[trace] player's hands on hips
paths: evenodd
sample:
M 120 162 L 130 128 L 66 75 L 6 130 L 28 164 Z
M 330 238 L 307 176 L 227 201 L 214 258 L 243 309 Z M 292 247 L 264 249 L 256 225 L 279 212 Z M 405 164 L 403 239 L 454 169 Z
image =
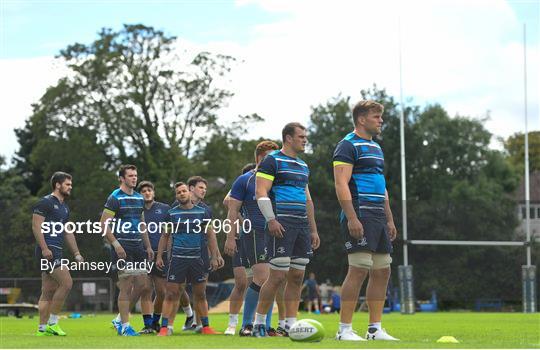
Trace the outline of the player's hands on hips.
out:
M 233 257 L 237 250 L 235 239 L 227 237 L 224 247 L 224 254 Z
M 392 222 L 388 222 L 387 226 L 388 228 L 389 237 L 391 241 L 394 241 L 396 239 L 397 235 L 397 229 L 393 221 Z
M 125 259 L 126 257 L 127 256 L 125 251 L 122 246 L 119 246 L 115 248 L 115 251 L 118 257 L 122 259 Z
M 320 238 L 317 232 L 312 232 L 311 235 L 311 243 L 312 249 L 317 250 L 320 245 Z
M 356 239 L 362 239 L 364 235 L 364 230 L 362 225 L 359 219 L 355 217 L 353 220 L 348 220 L 348 226 L 349 232 L 352 237 Z
M 148 260 L 151 261 L 155 260 L 154 259 L 154 253 L 151 247 L 150 247 L 146 250 L 147 252 Z
M 164 262 L 161 256 L 158 256 L 156 259 L 156 265 L 159 270 L 162 270 L 164 266 Z
M 273 236 L 279 238 L 283 238 L 283 233 L 284 235 L 285 230 L 281 224 L 275 219 L 273 219 L 267 222 L 269 233 Z
M 53 255 L 52 251 L 48 248 L 44 248 L 46 249 L 42 249 L 42 255 L 45 259 L 50 260 L 53 258 Z

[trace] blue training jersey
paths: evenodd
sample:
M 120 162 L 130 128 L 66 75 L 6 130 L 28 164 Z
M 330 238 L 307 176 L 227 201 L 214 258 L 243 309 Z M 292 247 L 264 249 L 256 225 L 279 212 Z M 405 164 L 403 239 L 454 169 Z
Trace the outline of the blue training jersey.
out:
M 257 230 L 263 231 L 265 227 L 265 219 L 258 206 L 255 195 L 256 178 L 256 174 L 255 170 L 251 170 L 240 176 L 235 180 L 231 188 L 230 197 L 242 202 L 241 211 L 243 218 L 251 221 L 251 227 Z
M 154 251 L 158 251 L 158 246 L 161 236 L 164 231 L 164 225 L 162 224 L 167 222 L 168 211 L 172 208 L 168 205 L 160 202 L 154 201 L 152 205 L 149 209 L 144 208 L 144 218 L 147 225 L 147 230 L 151 246 Z
M 307 201 L 306 188 L 308 183 L 309 169 L 306 163 L 302 160 L 298 158 L 293 158 L 286 155 L 279 150 L 276 150 L 266 156 L 259 166 L 257 172 L 256 176 L 260 177 L 273 181 L 269 196 L 273 205 L 276 217 L 283 226 L 298 227 L 308 227 L 307 210 L 306 205 Z
M 334 166 L 342 164 L 349 164 L 353 166 L 352 175 L 349 183 L 349 187 L 354 205 L 358 208 L 367 210 L 366 213 L 372 212 L 374 214 L 384 214 L 384 206 L 386 186 L 384 175 L 384 157 L 383 152 L 379 144 L 372 140 L 364 139 L 352 132 L 339 142 L 334 152 L 333 161 Z
M 61 202 L 58 198 L 51 194 L 49 194 L 40 199 L 33 207 L 33 213 L 44 217 L 44 223 L 60 223 L 64 224 L 68 221 L 69 215 L 69 209 L 66 204 Z M 59 249 L 63 249 L 63 236 L 64 232 L 56 233 L 53 234 L 52 226 L 49 226 L 49 233 L 44 233 L 44 238 L 47 246 L 51 246 Z
M 135 191 L 130 195 L 118 188 L 111 193 L 105 205 L 105 210 L 113 214 L 116 220 L 113 233 L 118 241 L 142 241 L 141 233 L 139 230 L 139 226 L 144 208 L 144 199 L 142 195 Z M 119 225 L 119 219 L 122 220 Z
M 208 209 L 202 206 L 197 205 L 190 209 L 184 209 L 179 206 L 175 206 L 168 211 L 167 221 L 173 224 L 172 256 L 183 258 L 201 258 L 201 251 L 206 234 L 205 229 L 207 224 L 211 219 L 211 215 Z

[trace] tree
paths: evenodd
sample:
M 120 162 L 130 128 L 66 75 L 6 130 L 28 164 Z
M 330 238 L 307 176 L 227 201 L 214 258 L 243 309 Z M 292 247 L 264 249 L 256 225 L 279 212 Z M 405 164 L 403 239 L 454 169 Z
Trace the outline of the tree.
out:
M 524 150 L 525 146 L 524 143 L 524 133 L 517 133 L 507 138 L 503 143 L 510 162 L 516 168 L 521 175 L 524 171 Z M 529 168 L 531 172 L 540 170 L 540 131 L 531 131 L 528 136 L 529 142 Z
M 180 53 L 176 48 L 176 38 L 144 25 L 125 25 L 122 30 L 115 32 L 110 29 L 103 29 L 99 34 L 99 38 L 89 45 L 76 43 L 61 51 L 59 56 L 71 70 L 70 74 L 51 87 L 34 107 L 34 115 L 40 115 L 40 133 L 36 135 L 35 126 L 26 124 L 26 128 L 17 132 L 23 148 L 19 153 L 20 163 L 28 160 L 29 150 L 35 145 L 37 136 L 48 135 L 59 138 L 66 138 L 69 128 L 85 127 L 95 132 L 98 142 L 106 146 L 106 154 L 111 162 L 108 169 L 121 163 L 134 163 L 139 166 L 141 174 L 161 184 L 171 185 L 191 154 L 196 142 L 203 143 L 211 137 L 210 130 L 216 126 L 216 114 L 232 94 L 221 87 L 226 81 L 226 76 L 233 61 L 232 57 L 202 52 L 191 56 L 185 51 Z M 32 117 L 30 121 L 36 121 L 39 117 Z

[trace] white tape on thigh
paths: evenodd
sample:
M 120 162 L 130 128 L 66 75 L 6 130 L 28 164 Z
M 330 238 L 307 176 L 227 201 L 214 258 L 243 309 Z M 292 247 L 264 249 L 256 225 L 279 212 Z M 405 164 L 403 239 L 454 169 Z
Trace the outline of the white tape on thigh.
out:
M 371 253 L 363 252 L 355 252 L 348 254 L 348 261 L 350 266 L 359 267 L 357 268 L 371 269 L 373 265 L 373 260 L 372 255 Z
M 310 259 L 308 258 L 292 258 L 291 261 L 290 266 L 295 269 L 305 271 L 307 265 L 310 261 Z
M 276 257 L 278 258 L 274 258 L 269 261 L 270 267 L 270 268 L 274 270 L 285 271 L 289 271 L 290 265 L 291 265 L 291 261 L 290 257 Z
M 390 254 L 373 254 L 372 259 L 373 257 L 373 264 L 372 269 L 381 269 L 390 267 L 392 260 Z

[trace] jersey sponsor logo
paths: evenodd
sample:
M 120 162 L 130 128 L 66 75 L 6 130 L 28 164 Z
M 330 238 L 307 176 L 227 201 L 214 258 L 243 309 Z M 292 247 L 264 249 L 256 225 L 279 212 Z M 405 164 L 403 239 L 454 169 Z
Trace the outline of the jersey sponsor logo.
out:
M 157 214 L 162 214 L 162 210 L 160 209 L 158 209 L 154 212 Z
M 363 237 L 361 241 L 358 242 L 358 245 L 362 246 L 366 246 L 367 244 L 367 242 L 366 237 Z

